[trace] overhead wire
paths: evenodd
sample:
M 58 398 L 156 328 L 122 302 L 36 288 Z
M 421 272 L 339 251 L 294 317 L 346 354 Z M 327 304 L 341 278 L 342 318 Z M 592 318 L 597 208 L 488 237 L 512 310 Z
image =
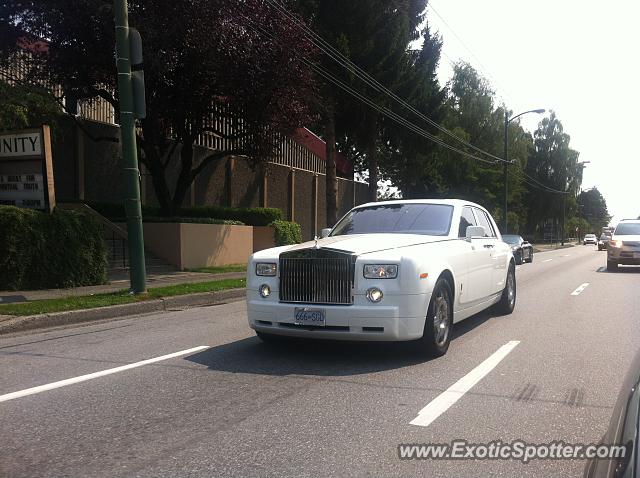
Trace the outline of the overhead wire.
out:
M 283 5 L 276 0 L 265 0 L 275 8 L 287 19 L 292 22 L 304 33 L 314 46 L 324 53 L 335 62 L 346 69 L 369 86 L 375 90 L 386 95 L 430 125 L 467 147 L 472 149 L 478 153 L 485 155 L 499 162 L 507 162 L 502 158 L 494 155 L 480 148 L 465 140 L 430 118 L 405 101 L 388 88 L 383 85 L 368 73 L 344 55 L 310 28 L 294 14 Z
M 370 107 L 376 110 L 385 116 L 411 131 L 423 137 L 432 141 L 441 146 L 466 157 L 472 159 L 489 164 L 495 164 L 499 161 L 485 159 L 474 155 L 468 152 L 451 145 L 389 109 L 378 104 L 370 98 L 344 83 L 319 65 L 302 57 L 302 61 L 317 72 L 321 76 L 341 89 Z M 273 39 L 273 35 L 254 23 L 251 19 L 245 16 L 250 23 L 249 27 L 255 31 L 268 36 Z

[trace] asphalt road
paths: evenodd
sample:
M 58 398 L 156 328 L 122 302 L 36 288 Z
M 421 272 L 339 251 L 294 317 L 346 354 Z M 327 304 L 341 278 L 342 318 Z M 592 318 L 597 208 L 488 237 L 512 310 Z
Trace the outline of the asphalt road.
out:
M 445 358 L 423 361 L 401 344 L 345 344 L 309 343 L 271 347 L 261 343 L 247 326 L 243 302 L 5 337 L 0 340 L 0 476 L 298 476 L 580 476 L 585 463 L 578 460 L 520 462 L 456 460 L 405 461 L 398 458 L 399 443 L 444 443 L 461 438 L 473 443 L 522 439 L 536 444 L 560 440 L 573 443 L 596 443 L 606 429 L 624 373 L 640 343 L 640 269 L 632 268 L 616 273 L 604 272 L 605 254 L 594 247 L 576 247 L 536 255 L 534 263 L 518 267 L 518 301 L 514 315 L 503 317 L 482 314 L 455 325 L 455 337 Z M 520 342 L 476 384 L 425 427 L 410 424 L 424 407 L 510 341 Z M 138 362 L 159 357 L 164 359 L 144 364 Z M 50 383 L 72 379 L 53 388 Z M 107 370 L 111 373 L 78 378 Z

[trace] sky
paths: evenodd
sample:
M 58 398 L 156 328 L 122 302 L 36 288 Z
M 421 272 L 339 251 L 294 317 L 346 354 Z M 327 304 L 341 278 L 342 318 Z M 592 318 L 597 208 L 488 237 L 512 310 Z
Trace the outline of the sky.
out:
M 430 27 L 442 35 L 444 48 L 438 76 L 443 84 L 450 79 L 452 72 L 451 64 L 461 59 L 470 63 L 489 80 L 498 95 L 515 114 L 528 110 L 542 108 L 555 111 L 571 141 L 571 147 L 580 152 L 579 161 L 586 161 L 582 189 L 597 187 L 604 196 L 614 223 L 621 218 L 637 218 L 640 214 L 640 164 L 637 143 L 640 139 L 640 126 L 637 120 L 640 110 L 640 29 L 637 25 L 640 17 L 640 2 L 628 0 L 611 0 L 607 2 L 568 0 L 430 0 L 427 17 Z M 523 117 L 521 124 L 531 132 L 535 129 L 543 115 L 530 114 Z

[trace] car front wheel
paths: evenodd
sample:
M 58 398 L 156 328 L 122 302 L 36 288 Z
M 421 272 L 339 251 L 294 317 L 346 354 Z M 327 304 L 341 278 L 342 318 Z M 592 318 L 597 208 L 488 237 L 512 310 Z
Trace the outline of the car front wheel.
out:
M 420 354 L 432 357 L 438 357 L 446 354 L 451 340 L 451 336 L 453 320 L 453 310 L 452 289 L 446 278 L 440 278 L 436 283 L 430 300 L 423 333 L 423 337 L 417 341 Z
M 607 270 L 610 271 L 616 271 L 618 270 L 618 266 L 617 262 L 609 260 L 607 262 Z

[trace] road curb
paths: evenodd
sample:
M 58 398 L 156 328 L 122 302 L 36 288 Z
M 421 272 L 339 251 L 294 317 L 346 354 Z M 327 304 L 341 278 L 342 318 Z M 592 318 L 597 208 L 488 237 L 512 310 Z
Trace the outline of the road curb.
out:
M 237 300 L 245 297 L 245 288 L 219 291 L 191 294 L 144 301 L 128 304 L 116 305 L 91 309 L 85 309 L 28 316 L 12 316 L 0 321 L 0 335 L 30 330 L 106 319 L 123 317 L 154 312 L 161 312 L 184 308 L 220 304 L 228 301 Z

